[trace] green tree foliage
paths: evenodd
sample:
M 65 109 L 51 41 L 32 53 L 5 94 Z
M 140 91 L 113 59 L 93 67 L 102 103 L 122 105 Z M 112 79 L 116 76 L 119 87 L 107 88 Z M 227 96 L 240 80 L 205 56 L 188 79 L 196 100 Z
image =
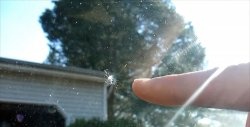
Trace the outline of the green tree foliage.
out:
M 160 76 L 170 74 L 174 74 L 172 73 L 178 74 L 180 73 L 193 71 L 201 69 L 203 64 L 202 65 L 205 56 L 204 51 L 205 50 L 199 43 L 195 43 L 196 41 L 196 37 L 193 30 L 191 23 L 188 23 L 184 26 L 186 27 L 174 42 L 171 48 L 169 49 L 159 65 L 154 72 L 154 76 Z
M 51 10 L 46 10 L 40 18 L 43 30 L 46 32 L 49 40 L 50 52 L 47 63 L 66 66 L 74 66 L 102 71 L 107 70 L 113 74 L 118 81 L 118 87 L 112 93 L 109 102 L 109 108 L 113 109 L 109 111 L 109 116 L 113 116 L 121 118 L 132 118 L 143 121 L 146 124 L 154 126 L 161 126 L 167 122 L 176 110 L 172 108 L 165 108 L 149 104 L 139 100 L 133 95 L 130 87 L 133 79 L 137 77 L 152 77 L 166 74 L 179 73 L 196 70 L 201 67 L 204 56 L 204 49 L 194 40 L 196 40 L 191 23 L 184 24 L 182 18 L 176 12 L 170 1 L 166 0 L 107 0 L 61 0 L 59 1 L 54 1 L 55 7 Z

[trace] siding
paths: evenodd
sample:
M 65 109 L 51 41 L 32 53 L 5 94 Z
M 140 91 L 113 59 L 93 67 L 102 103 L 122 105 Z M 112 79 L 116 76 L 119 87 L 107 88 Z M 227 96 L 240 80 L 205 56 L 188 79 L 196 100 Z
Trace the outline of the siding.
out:
M 104 85 L 101 83 L 92 82 L 88 81 L 67 79 L 64 78 L 42 77 L 38 75 L 33 75 L 27 76 L 27 74 L 13 74 L 1 75 L 0 71 L 0 101 L 15 101 L 22 102 L 35 103 L 54 104 L 61 108 L 60 109 L 66 116 L 67 124 L 71 123 L 77 118 L 84 118 L 88 119 L 90 118 L 97 117 L 104 120 L 107 119 L 106 89 Z

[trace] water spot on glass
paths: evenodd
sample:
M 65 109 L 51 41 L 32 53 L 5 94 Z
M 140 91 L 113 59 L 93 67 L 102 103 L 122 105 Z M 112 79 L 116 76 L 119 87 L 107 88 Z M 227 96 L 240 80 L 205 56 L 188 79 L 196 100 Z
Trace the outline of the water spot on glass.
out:
M 125 64 L 124 67 L 125 69 L 127 66 L 127 64 Z
M 22 114 L 17 114 L 16 117 L 16 119 L 18 122 L 22 122 L 24 118 L 24 115 Z
M 50 106 L 48 109 L 48 113 L 51 113 L 52 114 L 56 112 L 56 107 L 54 106 Z
M 75 93 L 78 95 L 79 95 L 79 92 Z
M 82 5 L 81 1 L 80 4 L 81 5 Z
M 113 22 L 115 21 L 115 18 L 113 16 L 110 21 Z
M 72 89 L 75 90 L 74 86 Z
M 50 97 L 52 97 L 52 94 L 49 94 Z
M 75 24 L 79 23 L 77 22 L 76 20 Z

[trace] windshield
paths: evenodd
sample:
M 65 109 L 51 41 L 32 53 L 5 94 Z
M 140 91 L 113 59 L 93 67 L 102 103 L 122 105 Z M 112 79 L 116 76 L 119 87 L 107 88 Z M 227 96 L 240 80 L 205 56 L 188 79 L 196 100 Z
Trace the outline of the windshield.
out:
M 92 126 L 112 126 L 161 127 L 165 126 L 176 127 L 236 127 L 244 127 L 246 123 L 247 111 L 243 110 L 221 109 L 209 107 L 203 108 L 192 104 L 206 88 L 202 88 L 199 93 L 193 92 L 191 98 L 180 105 L 158 105 L 139 99 L 132 89 L 133 79 L 142 78 L 153 78 L 161 76 L 220 68 L 215 72 L 223 71 L 227 66 L 249 62 L 249 34 L 249 0 L 200 1 L 192 0 L 188 1 L 176 0 L 122 0 L 74 0 L 34 1 L 0 0 L 0 25 L 0 113 L 0 126 L 6 127 L 29 126 L 65 126 L 69 127 Z M 183 85 L 183 91 L 190 89 Z M 205 81 L 210 80 L 208 76 Z M 214 74 L 214 78 L 219 76 Z

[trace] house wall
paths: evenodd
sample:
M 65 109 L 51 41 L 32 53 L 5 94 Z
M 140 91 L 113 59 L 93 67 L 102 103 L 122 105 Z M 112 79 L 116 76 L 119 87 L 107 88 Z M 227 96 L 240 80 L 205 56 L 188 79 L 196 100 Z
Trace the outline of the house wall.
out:
M 58 106 L 61 113 L 62 111 L 66 118 L 66 124 L 72 123 L 77 118 L 83 118 L 87 119 L 97 117 L 104 120 L 107 119 L 107 113 L 106 90 L 104 84 L 100 82 L 88 81 L 77 79 L 70 79 L 66 77 L 61 78 L 47 75 L 42 75 L 29 73 L 25 72 L 26 73 L 18 72 L 19 73 L 13 72 L 8 72 L 2 73 L 0 71 L 0 101 L 6 101 L 21 102 L 30 103 L 53 104 Z

